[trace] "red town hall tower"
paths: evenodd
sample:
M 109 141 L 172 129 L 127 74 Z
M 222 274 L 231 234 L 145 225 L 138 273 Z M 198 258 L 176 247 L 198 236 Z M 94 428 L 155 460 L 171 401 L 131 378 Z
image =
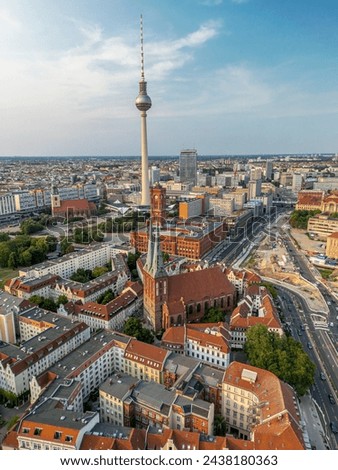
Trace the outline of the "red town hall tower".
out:
M 166 189 L 158 184 L 150 189 L 151 197 L 151 219 L 154 224 L 158 225 L 162 228 L 166 222 Z

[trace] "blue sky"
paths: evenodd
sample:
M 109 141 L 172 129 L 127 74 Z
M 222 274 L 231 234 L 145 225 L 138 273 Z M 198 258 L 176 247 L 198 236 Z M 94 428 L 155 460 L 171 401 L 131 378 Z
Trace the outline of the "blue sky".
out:
M 150 155 L 177 155 L 182 148 L 195 147 L 199 154 L 241 154 L 338 152 L 338 0 L 37 0 L 0 0 L 0 155 L 136 155 L 140 153 L 139 114 L 133 103 L 138 93 L 139 67 L 139 15 L 143 13 L 144 23 L 146 79 L 153 106 L 148 114 L 148 146 Z

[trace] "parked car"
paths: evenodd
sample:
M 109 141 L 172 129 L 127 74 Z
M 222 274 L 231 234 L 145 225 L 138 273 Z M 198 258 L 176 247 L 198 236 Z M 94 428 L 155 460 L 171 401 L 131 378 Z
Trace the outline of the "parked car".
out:
M 330 428 L 333 433 L 336 434 L 338 433 L 338 427 L 336 423 L 332 422 L 330 422 Z
M 328 397 L 331 404 L 334 405 L 336 404 L 334 397 L 332 394 L 328 394 Z
M 320 379 L 324 381 L 325 379 L 326 381 L 326 377 L 324 373 L 322 371 L 320 374 Z

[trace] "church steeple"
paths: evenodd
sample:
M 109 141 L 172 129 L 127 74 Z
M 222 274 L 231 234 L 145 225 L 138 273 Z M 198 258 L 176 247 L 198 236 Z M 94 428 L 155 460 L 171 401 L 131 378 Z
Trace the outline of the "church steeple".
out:
M 149 228 L 148 241 L 148 251 L 146 261 L 144 268 L 150 275 L 154 278 L 162 277 L 167 275 L 166 271 L 164 267 L 163 259 L 163 255 L 160 244 L 160 227 L 157 225 L 154 226 L 150 220 Z
M 148 249 L 146 261 L 144 267 L 144 269 L 148 272 L 150 272 L 151 266 L 152 268 L 153 254 L 153 247 L 154 243 L 153 236 L 152 223 L 151 218 L 149 222 L 148 233 Z

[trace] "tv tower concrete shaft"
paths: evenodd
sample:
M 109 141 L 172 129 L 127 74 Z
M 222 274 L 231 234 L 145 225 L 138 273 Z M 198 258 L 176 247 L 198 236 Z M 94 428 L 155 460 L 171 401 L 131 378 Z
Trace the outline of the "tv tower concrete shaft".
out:
M 141 14 L 140 23 L 141 55 L 141 78 L 139 84 L 139 94 L 135 102 L 136 106 L 141 113 L 141 155 L 142 177 L 142 182 L 141 205 L 150 205 L 150 192 L 149 183 L 148 160 L 147 128 L 147 124 L 146 120 L 147 114 L 146 112 L 151 108 L 152 104 L 151 100 L 147 93 L 147 82 L 145 81 L 144 66 L 143 34 L 143 23 L 142 16 Z

